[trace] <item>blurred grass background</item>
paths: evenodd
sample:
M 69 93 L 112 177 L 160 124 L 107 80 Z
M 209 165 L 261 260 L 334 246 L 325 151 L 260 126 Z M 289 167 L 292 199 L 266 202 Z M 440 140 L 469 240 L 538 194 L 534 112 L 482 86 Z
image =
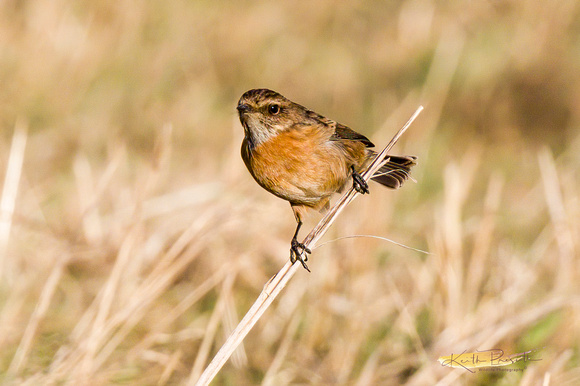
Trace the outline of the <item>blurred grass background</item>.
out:
M 427 108 L 396 147 L 396 153 L 420 156 L 412 181 L 395 193 L 371 185 L 372 195 L 357 199 L 342 215 L 325 239 L 359 234 L 380 235 L 432 253 L 427 256 L 373 239 L 360 238 L 331 242 L 314 251 L 310 264 L 313 274 L 299 273 L 218 375 L 216 384 L 474 385 L 485 384 L 560 385 L 580 383 L 580 268 L 578 263 L 580 227 L 580 5 L 577 1 L 523 2 L 514 0 L 437 2 L 426 0 L 348 2 L 153 1 L 7 1 L 0 3 L 0 176 L 3 186 L 0 204 L 0 381 L 4 384 L 183 384 L 194 381 L 257 296 L 265 282 L 285 263 L 295 222 L 287 204 L 264 191 L 252 181 L 239 156 L 242 133 L 234 107 L 245 90 L 265 86 L 369 136 L 381 147 L 421 103 Z M 440 366 L 437 357 L 500 347 L 507 355 L 540 348 L 539 361 L 510 366 L 524 371 L 475 373 Z M 312 215 L 303 234 L 321 217 Z

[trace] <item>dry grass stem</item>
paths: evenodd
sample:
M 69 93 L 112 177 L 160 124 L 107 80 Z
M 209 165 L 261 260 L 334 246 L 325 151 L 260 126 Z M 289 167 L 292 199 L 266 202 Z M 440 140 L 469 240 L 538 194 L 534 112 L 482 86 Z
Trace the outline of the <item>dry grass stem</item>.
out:
M 20 372 L 25 365 L 35 337 L 40 324 L 49 308 L 52 299 L 54 295 L 62 275 L 64 267 L 64 261 L 60 260 L 54 267 L 42 290 L 40 298 L 27 326 L 20 344 L 7 372 L 14 375 Z
M 566 213 L 566 208 L 560 187 L 561 185 L 560 180 L 552 154 L 548 149 L 544 149 L 538 155 L 538 161 L 543 183 L 544 193 L 552 222 L 555 229 L 556 242 L 560 253 L 560 262 L 559 277 L 557 281 L 558 285 L 562 288 L 567 288 L 572 281 L 574 270 L 574 257 L 577 253 L 574 249 L 574 236 L 571 232 Z
M 28 126 L 23 121 L 19 120 L 15 126 L 5 178 L 1 197 L 0 198 L 0 280 L 4 278 L 4 271 L 6 263 L 6 252 L 12 224 L 12 220 L 15 208 L 19 184 L 21 176 L 27 137 Z
M 223 345 L 194 385 L 199 386 L 208 385 L 213 379 L 238 346 L 292 277 L 301 266 L 300 264 L 291 264 L 289 260 L 276 275 L 270 279 L 253 305 Z M 352 186 L 337 202 L 306 237 L 303 242 L 307 248 L 314 245 L 326 232 L 342 211 L 354 198 L 358 194 Z M 388 153 L 424 108 L 420 106 L 411 117 L 377 156 L 369 166 L 365 172 L 361 173 L 362 178 L 367 182 L 388 160 Z M 194 384 L 197 362 L 196 362 L 189 384 Z
M 417 252 L 429 255 L 430 253 L 426 251 L 416 248 L 411 247 L 393 240 L 388 238 L 383 237 L 374 235 L 352 235 L 348 236 L 344 236 L 333 239 L 320 244 L 310 249 L 314 250 L 334 242 L 347 239 L 360 238 L 369 238 L 381 240 L 386 241 L 393 244 L 401 247 L 407 249 Z

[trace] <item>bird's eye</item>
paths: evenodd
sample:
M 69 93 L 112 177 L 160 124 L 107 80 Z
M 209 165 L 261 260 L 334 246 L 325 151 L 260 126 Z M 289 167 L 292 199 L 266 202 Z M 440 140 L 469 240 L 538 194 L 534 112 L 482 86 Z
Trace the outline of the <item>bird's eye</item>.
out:
M 268 106 L 268 110 L 270 114 L 275 115 L 277 115 L 280 111 L 280 106 L 277 104 L 272 104 Z

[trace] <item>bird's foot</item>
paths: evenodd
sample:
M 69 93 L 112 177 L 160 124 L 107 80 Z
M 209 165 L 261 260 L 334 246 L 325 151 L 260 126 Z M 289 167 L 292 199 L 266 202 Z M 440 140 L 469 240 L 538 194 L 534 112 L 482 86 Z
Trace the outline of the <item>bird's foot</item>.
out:
M 302 243 L 298 242 L 296 238 L 293 238 L 291 242 L 290 256 L 290 260 L 293 265 L 298 260 L 309 273 L 310 271 L 306 263 L 308 259 L 307 254 L 311 254 L 311 250 Z
M 369 189 L 368 184 L 362 177 L 359 173 L 355 171 L 354 166 L 352 169 L 353 186 L 356 191 L 361 194 L 366 194 L 370 193 Z

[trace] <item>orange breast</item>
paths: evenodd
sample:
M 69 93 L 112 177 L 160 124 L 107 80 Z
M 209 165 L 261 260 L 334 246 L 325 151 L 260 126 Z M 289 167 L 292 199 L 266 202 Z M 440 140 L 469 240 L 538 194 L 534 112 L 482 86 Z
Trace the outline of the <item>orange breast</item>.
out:
M 255 179 L 263 188 L 276 195 L 293 203 L 316 207 L 322 200 L 326 201 L 331 194 L 341 189 L 350 174 L 348 162 L 349 157 L 341 146 L 337 146 L 336 142 L 328 140 L 329 135 L 316 129 L 302 126 L 300 129 L 287 131 L 281 133 L 251 150 L 245 160 L 249 170 Z

